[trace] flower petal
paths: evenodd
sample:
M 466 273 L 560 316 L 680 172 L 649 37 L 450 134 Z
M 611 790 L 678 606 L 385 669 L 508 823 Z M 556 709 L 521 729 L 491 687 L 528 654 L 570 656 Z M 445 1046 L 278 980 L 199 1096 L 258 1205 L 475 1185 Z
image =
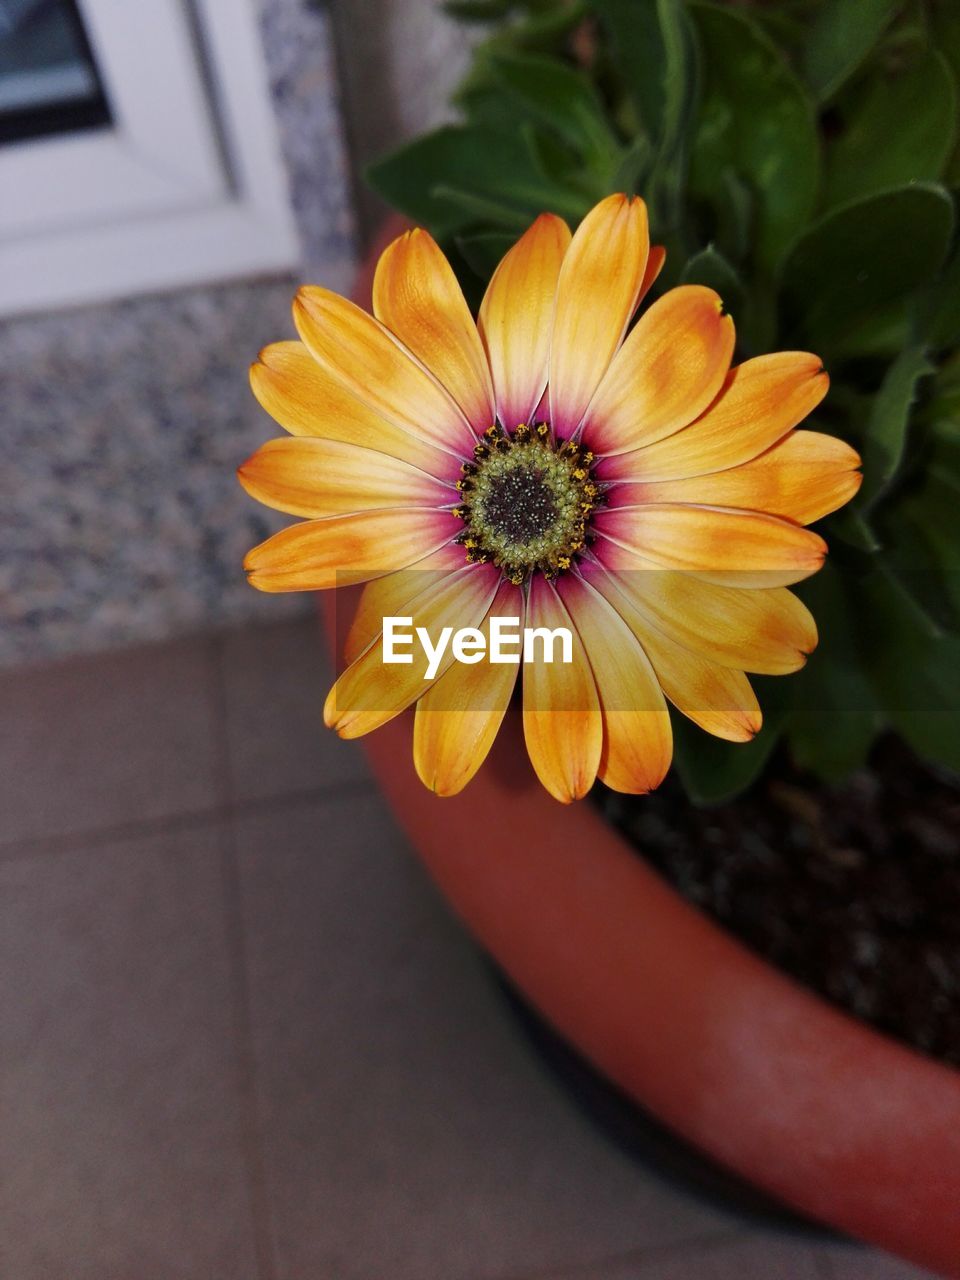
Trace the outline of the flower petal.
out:
M 636 306 L 640 305 L 660 275 L 667 256 L 665 247 L 661 245 L 651 245 L 638 296 Z
M 586 413 L 583 439 L 596 454 L 620 454 L 669 436 L 697 418 L 716 396 L 728 373 L 735 343 L 733 320 L 722 312 L 722 300 L 714 291 L 699 285 L 685 285 L 668 291 L 641 316 L 611 365 Z
M 612 491 L 614 503 L 661 502 L 696 502 L 762 511 L 792 520 L 802 525 L 810 524 L 842 506 L 856 494 L 862 482 L 859 455 L 847 443 L 828 435 L 800 430 L 792 433 L 759 456 L 740 466 L 710 474 L 660 482 L 618 485 Z
M 599 700 L 591 667 L 569 615 L 553 586 L 537 574 L 530 582 L 525 623 L 529 628 L 568 628 L 573 638 L 573 660 L 569 663 L 560 662 L 556 653 L 552 662 L 544 662 L 544 646 L 536 643 L 533 661 L 525 662 L 523 684 L 523 723 L 527 749 L 535 771 L 544 787 L 559 801 L 566 803 L 585 795 L 594 782 L 601 759 L 603 732 Z
M 400 507 L 438 507 L 456 502 L 457 492 L 426 473 L 384 453 L 344 442 L 304 437 L 285 437 L 268 441 L 238 469 L 239 480 L 248 493 L 266 505 L 291 514 L 317 518 L 377 508 Z
M 405 616 L 409 611 L 407 606 L 423 592 L 447 576 L 464 568 L 466 564 L 464 549 L 458 544 L 449 542 L 408 567 L 370 581 L 365 584 L 345 641 L 344 658 L 349 665 L 382 634 L 384 616 Z
M 462 522 L 446 512 L 427 509 L 399 508 L 349 514 L 301 522 L 280 531 L 248 552 L 244 563 L 251 585 L 268 592 L 321 590 L 360 582 L 405 568 L 452 539 L 462 528 Z
M 653 632 L 653 639 L 646 642 L 647 653 L 666 696 L 679 711 L 711 735 L 732 742 L 748 742 L 757 734 L 762 726 L 762 711 L 747 676 L 741 671 L 721 666 L 669 642 Z
M 555 432 L 566 438 L 576 430 L 590 401 L 623 338 L 637 302 L 649 253 L 649 235 L 646 205 L 639 199 L 616 194 L 601 201 L 587 214 L 574 235 L 559 273 L 549 360 L 550 419 Z
M 827 547 L 820 536 L 791 522 L 762 513 L 728 508 L 674 504 L 652 504 L 601 510 L 594 518 L 594 529 L 635 557 L 635 567 L 653 566 L 690 572 L 710 582 L 737 587 L 761 588 L 789 585 L 815 573 L 822 565 Z
M 632 562 L 618 565 L 616 555 L 607 556 L 605 547 L 603 559 L 620 590 L 653 628 L 669 640 L 722 666 L 762 674 L 786 674 L 800 669 L 817 644 L 816 624 L 808 609 L 795 595 L 783 588 L 744 590 L 713 585 L 688 574 L 651 569 L 637 570 Z
M 272 344 L 262 350 L 258 361 L 250 369 L 251 386 L 258 401 L 277 423 L 293 435 L 325 438 L 366 446 L 402 459 L 441 478 L 456 477 L 459 462 L 448 453 L 427 442 L 422 435 L 414 434 L 386 420 L 355 395 L 315 360 L 303 343 L 292 341 Z
M 648 657 L 621 616 L 601 594 L 583 578 L 570 575 L 561 579 L 557 588 L 585 647 L 595 680 L 600 703 L 603 729 L 603 745 L 599 771 L 600 779 L 613 790 L 642 795 L 658 786 L 666 774 L 672 758 L 672 731 L 664 697 Z
M 441 796 L 457 794 L 471 780 L 487 756 L 506 713 L 519 671 L 518 663 L 491 663 L 488 651 L 477 664 L 454 663 L 418 702 L 414 728 L 414 762 L 418 775 L 426 786 Z M 524 612 L 523 598 L 519 588 L 503 581 L 485 619 L 479 627 L 489 643 L 490 621 L 493 616 L 517 619 L 522 628 Z
M 748 741 L 760 730 L 762 714 L 754 692 L 742 671 L 720 665 L 670 639 L 631 603 L 615 576 L 598 567 L 584 574 L 589 581 L 613 606 L 639 641 L 651 663 L 664 694 L 681 712 L 712 735 L 731 741 Z
M 390 422 L 431 445 L 463 457 L 472 451 L 474 436 L 464 416 L 447 392 L 383 325 L 354 304 L 336 294 L 317 286 L 301 287 L 294 302 L 294 318 L 299 334 L 316 360 L 345 387 Z
M 498 417 L 511 431 L 515 425 L 532 422 L 535 410 L 546 387 L 552 316 L 560 267 L 572 237 L 566 223 L 555 214 L 543 213 L 503 258 L 490 281 L 479 312 L 479 328 L 489 359 L 496 395 Z
M 784 352 L 753 358 L 730 370 L 722 390 L 707 410 L 686 429 L 600 466 L 604 480 L 618 478 L 653 481 L 697 476 L 737 466 L 764 452 L 790 431 L 820 403 L 829 388 L 829 379 L 818 356 L 800 352 Z
M 479 434 L 494 422 L 495 413 L 492 382 L 484 348 L 457 279 L 446 258 L 430 234 L 419 228 L 402 234 L 388 246 L 379 259 L 373 283 L 373 314 L 422 362 L 452 396 Z
M 426 678 L 428 662 L 423 646 L 415 638 L 407 651 L 413 660 L 406 664 L 385 663 L 382 636 L 342 673 L 328 694 L 324 708 L 325 723 L 345 738 L 358 737 L 378 728 L 425 694 L 433 681 Z M 432 583 L 409 604 L 409 616 L 411 634 L 418 627 L 425 627 L 433 644 L 438 642 L 443 628 L 451 626 L 455 630 L 476 625 L 483 619 L 501 580 L 499 573 L 490 566 L 469 565 Z M 455 659 L 448 643 L 433 680 L 439 678 Z

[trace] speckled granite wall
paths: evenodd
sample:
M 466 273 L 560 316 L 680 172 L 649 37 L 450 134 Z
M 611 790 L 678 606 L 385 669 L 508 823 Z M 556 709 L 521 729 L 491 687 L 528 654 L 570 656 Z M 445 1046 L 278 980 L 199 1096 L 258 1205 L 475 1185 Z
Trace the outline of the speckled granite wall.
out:
M 247 389 L 246 367 L 263 343 L 290 334 L 289 306 L 294 280 L 272 280 L 208 288 L 7 323 L 0 328 L 0 411 L 3 451 L 0 467 L 0 664 L 8 665 L 68 652 L 106 648 L 258 615 L 272 617 L 309 607 L 308 597 L 264 597 L 247 586 L 240 567 L 244 550 L 279 525 L 241 492 L 232 469 L 272 430 Z M 301 0 L 261 0 L 263 34 L 305 257 L 303 277 L 345 289 L 352 275 L 353 240 L 348 178 L 327 17 Z

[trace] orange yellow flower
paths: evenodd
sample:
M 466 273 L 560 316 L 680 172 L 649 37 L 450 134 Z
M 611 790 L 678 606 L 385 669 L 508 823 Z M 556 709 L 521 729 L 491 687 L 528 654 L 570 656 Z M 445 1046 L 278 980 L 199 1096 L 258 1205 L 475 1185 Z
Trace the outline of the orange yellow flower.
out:
M 644 202 L 616 194 L 596 205 L 573 235 L 556 215 L 540 216 L 498 265 L 475 323 L 448 261 L 428 233 L 415 229 L 392 242 L 379 260 L 373 288 L 373 315 L 319 286 L 300 289 L 293 309 L 300 340 L 266 347 L 250 374 L 259 402 L 291 435 L 267 443 L 240 468 L 241 482 L 262 503 L 304 518 L 251 550 L 244 562 L 252 585 L 267 591 L 324 589 L 353 582 L 366 583 L 347 643 L 348 665 L 327 697 L 325 720 L 344 737 L 362 736 L 415 703 L 414 760 L 421 779 L 441 795 L 457 793 L 479 768 L 501 724 L 522 668 L 523 729 L 532 764 L 544 786 L 562 802 L 583 796 L 597 777 L 619 791 L 642 793 L 659 785 L 672 759 L 668 701 L 714 736 L 744 742 L 758 732 L 762 714 L 745 673 L 783 674 L 800 668 L 818 640 L 814 619 L 788 588 L 821 567 L 826 544 L 806 526 L 846 502 L 860 486 L 859 456 L 839 439 L 796 427 L 824 397 L 829 382 L 818 357 L 795 351 L 762 356 L 732 367 L 735 329 L 716 292 L 694 284 L 671 289 L 633 321 L 664 260 L 663 250 L 650 246 Z M 420 657 L 401 667 L 384 663 L 384 617 L 402 615 L 435 636 L 444 627 L 489 629 L 494 618 L 519 618 L 521 627 L 567 627 L 576 640 L 572 662 L 458 662 L 448 648 L 430 680 Z

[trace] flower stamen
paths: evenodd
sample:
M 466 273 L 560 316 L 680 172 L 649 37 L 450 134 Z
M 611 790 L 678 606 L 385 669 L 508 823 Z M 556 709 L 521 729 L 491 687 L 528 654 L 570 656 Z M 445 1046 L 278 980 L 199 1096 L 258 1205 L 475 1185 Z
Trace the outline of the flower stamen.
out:
M 509 581 L 520 585 L 536 570 L 551 579 L 569 570 L 588 539 L 586 527 L 593 510 L 603 501 L 602 487 L 591 476 L 592 453 L 570 439 L 555 446 L 548 422 L 533 424 L 520 423 L 511 435 L 498 423 L 491 426 L 473 452 L 474 461 L 464 463 L 456 487 L 464 500 L 452 511 L 466 526 L 459 538 L 469 563 L 494 563 Z

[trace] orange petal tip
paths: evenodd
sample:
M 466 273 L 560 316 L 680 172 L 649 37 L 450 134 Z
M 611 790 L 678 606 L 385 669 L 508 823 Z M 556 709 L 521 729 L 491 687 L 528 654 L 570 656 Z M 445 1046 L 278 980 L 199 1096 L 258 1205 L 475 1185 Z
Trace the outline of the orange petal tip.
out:
M 338 718 L 338 714 L 336 709 L 335 690 L 335 686 L 333 686 L 328 693 L 325 700 L 322 713 L 325 726 L 335 730 Z
M 326 292 L 321 286 L 307 285 L 300 285 L 293 298 L 292 308 L 294 316 L 301 312 L 316 316 L 322 310 Z

